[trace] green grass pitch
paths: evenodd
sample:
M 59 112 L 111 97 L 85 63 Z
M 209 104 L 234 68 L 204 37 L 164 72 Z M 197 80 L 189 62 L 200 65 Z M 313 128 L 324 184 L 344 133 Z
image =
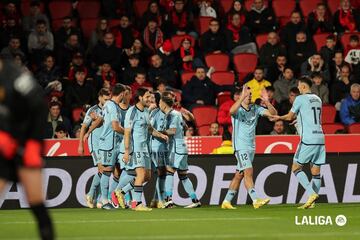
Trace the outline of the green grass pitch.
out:
M 58 239 L 82 239 L 86 240 L 99 239 L 137 239 L 142 240 L 159 239 L 163 240 L 186 239 L 265 239 L 289 239 L 293 240 L 298 239 L 314 240 L 325 239 L 343 240 L 360 239 L 360 204 L 317 204 L 316 209 L 298 210 L 295 205 L 274 205 L 255 210 L 250 206 L 239 206 L 237 210 L 223 210 L 215 206 L 208 206 L 196 209 L 185 209 L 178 207 L 171 209 L 155 209 L 151 212 L 136 212 L 129 210 L 117 210 L 109 211 L 98 209 L 52 209 L 51 214 L 55 224 Z M 37 239 L 37 233 L 33 218 L 29 210 L 0 210 L 0 239 Z M 295 226 L 295 216 L 299 216 L 300 220 L 304 216 L 331 216 L 333 225 L 321 226 Z M 341 227 L 337 226 L 334 219 L 339 213 L 347 216 L 347 224 Z

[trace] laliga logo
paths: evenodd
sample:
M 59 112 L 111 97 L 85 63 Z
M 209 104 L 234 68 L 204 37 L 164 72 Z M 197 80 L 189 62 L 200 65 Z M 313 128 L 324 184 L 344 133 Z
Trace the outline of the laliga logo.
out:
M 302 226 L 302 225 L 311 226 L 317 225 L 321 226 L 326 225 L 333 225 L 333 222 L 331 216 L 303 216 L 301 217 L 295 216 L 295 225 Z M 343 215 L 338 215 L 337 217 L 336 215 L 335 221 L 336 225 L 341 226 L 339 227 L 345 226 L 347 222 L 347 218 Z
M 56 152 L 60 149 L 61 145 L 61 143 L 60 142 L 56 142 L 49 150 L 46 154 L 47 157 L 56 156 L 67 156 L 67 153 L 56 154 Z
M 281 142 L 275 142 L 271 144 L 265 149 L 264 153 L 267 154 L 272 153 L 273 148 L 279 145 L 281 145 L 285 146 L 290 150 L 292 150 L 293 149 L 292 144 L 292 143 L 287 142 L 283 142 L 279 141 Z

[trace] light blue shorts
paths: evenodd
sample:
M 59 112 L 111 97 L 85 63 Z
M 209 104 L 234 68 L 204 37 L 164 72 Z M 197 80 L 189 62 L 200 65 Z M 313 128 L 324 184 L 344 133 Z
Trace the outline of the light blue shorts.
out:
M 94 149 L 91 154 L 93 161 L 94 166 L 97 166 L 100 162 L 101 164 L 101 159 L 99 157 L 99 150 L 96 150 Z
M 118 157 L 119 151 L 118 149 L 113 149 L 108 151 L 104 150 L 99 150 L 99 152 L 98 156 L 102 165 L 107 166 L 114 166 L 116 162 Z
M 237 170 L 240 172 L 246 169 L 254 167 L 252 165 L 252 164 L 255 155 L 255 151 L 247 150 L 237 150 L 239 151 L 235 151 L 235 156 L 237 160 Z
M 188 169 L 188 154 L 179 154 L 172 152 L 171 152 L 169 157 L 167 161 L 166 162 L 166 166 L 176 169 L 184 171 L 187 171 Z
M 125 169 L 127 170 L 131 170 L 142 167 L 142 168 L 151 169 L 151 157 L 149 152 L 133 152 L 130 156 L 130 158 L 128 164 L 125 165 Z
M 151 154 L 152 162 L 156 168 L 158 167 L 162 167 L 166 166 L 166 164 L 168 157 L 168 151 L 156 151 L 158 152 L 153 151 Z
M 325 164 L 326 160 L 326 152 L 325 145 L 307 145 L 303 143 L 299 143 L 296 152 L 294 156 L 293 161 L 301 165 L 303 165 L 309 163 L 316 165 L 321 165 Z

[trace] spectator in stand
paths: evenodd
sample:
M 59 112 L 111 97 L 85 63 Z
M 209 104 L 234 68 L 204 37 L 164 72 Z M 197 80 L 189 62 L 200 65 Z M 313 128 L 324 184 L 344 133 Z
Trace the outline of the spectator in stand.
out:
M 154 90 L 153 89 L 150 83 L 146 81 L 146 73 L 144 72 L 137 72 L 135 78 L 135 82 L 130 85 L 131 89 L 132 94 L 133 92 L 133 97 L 135 96 L 137 89 L 142 88 L 150 89 L 148 90 L 150 91 Z
M 143 15 L 141 19 L 141 23 L 140 26 L 141 30 L 145 29 L 150 19 L 156 19 L 158 27 L 162 27 L 164 20 L 164 16 L 157 0 L 151 0 L 148 5 L 148 8 Z
M 218 93 L 224 91 L 231 91 L 233 86 L 220 86 L 214 83 L 206 76 L 206 72 L 204 67 L 197 67 L 195 74 L 183 87 L 183 102 L 185 107 L 190 110 L 195 106 L 208 105 L 215 105 L 215 100 Z
M 177 51 L 175 55 L 177 56 L 176 59 L 179 59 L 178 64 L 178 69 L 180 73 L 184 72 L 190 72 L 197 68 L 197 67 L 201 67 L 205 65 L 204 64 L 197 55 L 195 51 L 194 47 L 191 46 L 191 43 L 190 38 L 186 37 L 185 36 L 183 40 L 182 40 L 180 48 Z
M 202 17 L 211 17 L 215 18 L 217 17 L 217 13 L 214 7 L 212 6 L 213 2 L 214 1 L 208 0 L 199 0 L 198 2 L 197 0 L 198 7 L 200 11 L 199 16 Z
M 129 16 L 125 15 L 122 15 L 120 19 L 120 24 L 115 27 L 111 30 L 114 36 L 115 40 L 115 44 L 117 48 L 127 49 L 131 48 L 133 44 L 135 39 L 139 37 L 139 32 L 134 29 L 131 23 Z
M 116 72 L 113 70 L 112 69 L 110 64 L 108 63 L 103 63 L 99 68 L 99 70 L 96 75 L 95 84 L 96 89 L 97 93 L 102 88 L 104 88 L 111 89 L 118 81 Z
M 276 17 L 272 9 L 273 8 L 266 7 L 264 3 L 264 0 L 254 0 L 254 2 L 247 16 L 246 20 L 249 27 L 252 31 L 253 34 L 257 34 L 273 32 L 277 30 L 278 26 L 277 22 L 276 21 Z
M 65 101 L 68 113 L 70 115 L 72 111 L 77 108 L 81 108 L 83 105 L 88 104 L 93 105 L 97 98 L 96 96 L 96 92 L 93 86 L 90 82 L 86 80 L 86 74 L 83 70 L 79 69 L 75 74 L 75 81 L 71 82 L 68 87 L 65 94 Z
M 223 32 L 220 31 L 220 24 L 219 20 L 215 19 L 211 19 L 209 25 L 209 30 L 207 31 L 202 35 L 200 40 L 201 44 L 201 51 L 202 49 L 204 55 L 209 54 L 223 53 L 226 52 L 226 45 L 225 38 Z
M 24 16 L 22 20 L 22 25 L 25 32 L 29 33 L 35 30 L 36 24 L 38 20 L 42 20 L 45 21 L 47 29 L 50 29 L 49 21 L 47 16 L 41 12 L 40 5 L 40 1 L 35 0 L 30 2 L 30 13 L 28 16 Z
M 340 69 L 340 76 L 336 79 L 332 85 L 332 95 L 331 93 L 332 98 L 332 102 L 335 106 L 338 111 L 340 110 L 341 100 L 345 98 L 348 94 L 350 92 L 350 88 L 353 83 L 355 83 L 354 80 L 353 76 L 351 73 L 351 69 L 350 65 L 346 63 L 346 64 L 342 65 Z
M 6 4 L 3 9 L 2 14 L 0 17 L 2 25 L 6 24 L 6 20 L 9 19 L 14 19 L 16 24 L 19 25 L 21 21 L 21 15 L 17 8 L 16 4 L 12 1 L 5 1 Z
M 18 54 L 14 54 L 13 63 L 14 61 L 15 65 L 18 65 L 22 70 L 22 71 L 26 72 L 30 72 L 27 66 L 26 65 L 26 60 L 23 56 L 23 55 L 16 53 Z
M 87 54 L 87 55 L 91 55 L 91 53 L 93 49 L 97 43 L 103 41 L 103 40 L 105 33 L 109 31 L 109 23 L 107 19 L 105 18 L 100 18 L 98 22 L 97 21 L 96 29 L 92 32 L 88 43 Z
M 87 67 L 85 66 L 84 62 L 84 58 L 82 53 L 80 52 L 75 52 L 73 56 L 71 61 L 68 66 L 66 71 L 64 74 L 65 78 L 70 81 L 74 81 L 75 77 L 75 72 L 80 69 L 85 72 L 85 75 L 88 76 L 89 72 Z
M 143 44 L 141 40 L 138 38 L 136 38 L 133 43 L 132 47 L 128 49 L 124 49 L 123 51 L 122 58 L 122 66 L 126 66 L 128 63 L 129 57 L 132 55 L 136 55 L 139 57 L 140 65 L 145 66 L 147 66 L 147 60 L 148 62 L 147 56 L 143 48 Z
M 71 124 L 68 118 L 62 115 L 61 114 L 61 103 L 59 102 L 54 101 L 49 103 L 49 112 L 47 120 L 47 123 L 45 127 L 44 134 L 44 138 L 51 138 L 55 135 L 55 131 L 58 125 L 63 125 L 66 131 L 70 131 L 71 129 Z
M 63 24 L 61 28 L 55 33 L 55 47 L 56 49 L 60 49 L 67 43 L 69 38 L 74 35 L 77 35 L 77 40 L 80 45 L 81 40 L 82 42 L 81 35 L 81 30 L 73 25 L 73 23 L 72 18 L 68 16 L 63 18 Z
M 68 132 L 63 124 L 59 123 L 61 124 L 58 124 L 55 130 L 55 133 L 53 137 L 55 139 L 66 139 L 70 138 Z
M 305 32 L 300 32 L 296 34 L 296 42 L 289 50 L 289 59 L 290 65 L 294 70 L 295 75 L 299 75 L 297 74 L 300 73 L 302 63 L 309 59 L 312 55 L 316 53 L 316 49 L 315 45 L 312 40 L 308 38 Z
M 43 63 L 41 65 L 39 71 L 35 74 L 36 78 L 41 86 L 44 88 L 46 93 L 49 93 L 53 91 L 57 91 L 61 92 L 62 90 L 62 76 L 61 69 L 57 66 L 55 64 L 55 58 L 51 55 L 47 55 L 44 59 Z
M 280 37 L 282 42 L 286 45 L 288 50 L 294 46 L 297 42 L 296 37 L 299 32 L 304 32 L 306 36 L 306 25 L 303 21 L 301 17 L 301 13 L 298 11 L 293 11 L 291 15 L 290 22 L 287 23 L 280 32 Z
M 348 46 L 346 46 L 346 50 L 344 55 L 345 57 L 345 62 L 351 64 L 352 68 L 353 75 L 354 75 L 357 82 L 360 82 L 359 78 L 360 80 L 360 51 L 359 36 L 355 35 L 351 35 L 350 38 L 350 42 Z
M 229 112 L 229 111 L 231 107 L 239 98 L 241 94 L 241 90 L 238 88 L 231 92 L 231 99 L 228 100 L 222 104 L 220 106 L 218 111 L 217 120 L 218 123 L 223 126 L 231 126 L 232 122 L 231 121 L 231 116 Z
M 271 86 L 271 83 L 268 81 L 264 79 L 264 69 L 261 67 L 256 67 L 255 71 L 254 72 L 254 78 L 245 84 L 251 89 L 251 100 L 253 103 L 257 100 L 256 99 L 260 98 L 261 92 L 264 89 L 269 86 Z
M 332 33 L 333 31 L 333 26 L 329 11 L 327 9 L 326 5 L 323 3 L 318 3 L 316 8 L 313 12 L 309 14 L 307 24 L 310 34 L 312 35 L 320 33 Z
M 174 71 L 171 67 L 163 66 L 161 57 L 157 54 L 156 54 L 151 57 L 151 66 L 149 69 L 148 74 L 150 83 L 152 84 L 154 88 L 159 84 L 159 80 L 162 79 L 164 82 L 165 86 L 173 88 L 177 88 L 180 86 L 177 82 L 176 76 Z
M 164 12 L 168 13 L 172 11 L 174 8 L 174 0 L 160 0 L 159 3 L 162 9 L 164 9 Z
M 340 115 L 341 122 L 345 125 L 350 125 L 354 123 L 359 123 L 360 121 L 360 85 L 356 83 L 351 85 L 350 93 L 349 97 L 348 95 L 345 99 L 344 98 L 341 104 Z
M 279 103 L 283 101 L 288 99 L 289 92 L 291 88 L 297 87 L 297 81 L 294 77 L 293 70 L 289 67 L 285 67 L 284 71 L 274 83 L 274 99 Z
M 335 81 L 340 78 L 341 72 L 341 68 L 344 64 L 345 63 L 344 61 L 343 52 L 341 51 L 337 51 L 336 53 L 335 51 L 334 57 L 330 65 L 331 82 L 331 86 Z M 349 92 L 348 90 L 347 92 Z
M 331 64 L 336 52 L 342 49 L 336 45 L 336 36 L 332 34 L 331 34 L 327 36 L 325 45 L 321 47 L 320 52 L 320 54 L 325 63 L 330 67 Z
M 311 92 L 315 94 L 321 99 L 323 104 L 328 104 L 329 102 L 329 90 L 325 82 L 324 84 L 323 75 L 319 73 L 315 73 L 311 76 L 312 78 L 312 80 L 313 84 L 311 88 Z
M 184 7 L 186 5 L 185 4 L 184 0 L 175 0 L 174 3 L 174 9 L 169 13 L 166 30 L 167 36 L 168 37 L 175 35 L 189 35 L 195 38 L 195 40 L 198 36 L 197 34 L 193 29 L 193 17 L 190 11 L 186 11 Z
M 72 134 L 74 138 L 79 139 L 80 137 L 81 128 L 81 124 L 76 124 L 73 129 Z
M 219 128 L 219 124 L 216 122 L 212 122 L 214 123 L 211 123 L 209 130 L 209 135 L 207 136 L 220 136 Z
M 220 147 L 216 148 L 212 151 L 212 154 L 233 154 L 234 152 L 234 150 L 232 146 L 232 136 L 227 127 L 225 127 L 223 131 L 222 138 L 222 142 Z
M 271 135 L 285 135 L 286 133 L 284 125 L 284 121 L 280 120 L 278 120 L 274 123 L 273 130 L 270 134 Z
M 334 15 L 334 23 L 335 31 L 339 34 L 341 34 L 345 32 L 355 32 L 360 30 L 360 15 L 359 11 L 353 8 L 352 8 L 351 4 L 349 0 L 341 0 L 340 3 L 340 9 L 337 10 Z
M 324 84 L 328 84 L 330 81 L 330 73 L 328 67 L 324 61 L 319 53 L 315 53 L 315 54 L 310 57 L 310 58 L 301 65 L 301 75 L 304 76 L 304 75 L 312 77 L 311 76 L 314 74 L 321 74 L 323 79 Z
M 26 40 L 24 35 L 25 35 L 22 29 L 18 24 L 17 26 L 15 19 L 9 18 L 10 19 L 6 19 L 6 23 L 1 26 L 0 33 L 0 49 L 1 49 L 7 46 L 11 38 L 16 36 L 20 39 L 21 45 L 25 46 L 24 47 L 23 51 L 25 51 L 25 49 L 26 43 L 25 45 Z
M 5 59 L 12 59 L 16 56 L 14 55 L 20 55 L 24 58 L 25 58 L 25 54 L 24 53 L 21 49 L 21 42 L 19 37 L 15 36 L 14 36 L 12 37 L 11 37 L 7 47 L 3 48 L 0 54 L 1 57 Z
M 276 64 L 276 60 L 278 56 L 285 56 L 286 54 L 286 49 L 284 45 L 280 43 L 278 34 L 274 32 L 270 32 L 267 37 L 267 41 L 260 49 L 259 57 L 260 63 L 260 65 L 264 67 L 266 70 L 270 67 Z
M 197 135 L 196 132 L 196 131 L 194 126 L 188 126 L 188 127 L 185 131 L 185 136 L 188 137 L 192 137 Z
M 285 68 L 286 67 L 288 66 L 287 61 L 287 59 L 285 55 L 284 55 L 281 54 L 276 57 L 275 62 L 274 64 L 270 65 L 268 69 L 267 68 L 266 78 L 272 83 L 276 81 L 283 72 Z
M 256 45 L 252 40 L 251 35 L 249 30 L 246 26 L 241 24 L 241 19 L 239 14 L 236 13 L 232 15 L 231 21 L 227 26 L 225 31 L 225 35 L 226 39 L 227 49 L 231 54 L 244 53 L 252 53 L 257 54 L 257 49 Z
M 175 63 L 175 54 L 173 50 L 173 46 L 170 40 L 166 40 L 162 43 L 164 44 L 157 50 L 157 54 L 162 58 L 163 64 L 164 66 L 169 67 L 173 67 Z
M 28 50 L 31 55 L 33 59 L 33 63 L 38 66 L 42 63 L 41 62 L 44 57 L 52 52 L 54 48 L 54 39 L 53 35 L 47 28 L 47 26 L 45 20 L 39 19 L 36 23 L 36 27 L 35 31 L 31 32 L 28 38 Z
M 94 48 L 92 54 L 92 68 L 97 69 L 99 65 L 100 65 L 105 62 L 110 63 L 112 68 L 116 71 L 120 71 L 121 61 L 121 54 L 122 52 L 120 48 L 116 47 L 114 40 L 114 36 L 112 32 L 109 32 L 105 33 L 103 41 L 99 42 L 98 43 Z
M 135 54 L 131 55 L 129 57 L 128 63 L 129 61 L 129 66 L 125 67 L 122 73 L 122 79 L 121 83 L 126 85 L 130 85 L 134 83 L 136 74 L 139 72 L 145 72 L 145 69 L 141 66 L 139 65 L 140 61 L 139 56 Z
M 238 14 L 240 19 L 240 25 L 244 25 L 246 22 L 247 12 L 244 6 L 243 5 L 243 1 L 239 0 L 234 0 L 231 9 L 226 13 L 225 24 L 231 23 L 233 15 Z
M 79 35 L 75 33 L 70 35 L 65 44 L 58 50 L 57 59 L 58 65 L 65 71 L 69 65 L 72 60 L 74 55 L 79 52 L 82 53 L 85 51 L 79 41 Z
M 152 54 L 156 53 L 157 49 L 161 47 L 163 43 L 164 39 L 163 37 L 163 33 L 160 28 L 160 27 L 157 26 L 157 19 L 149 19 L 149 21 L 145 29 L 144 28 L 143 36 L 145 49 L 144 49 L 147 54 L 151 56 Z
M 300 93 L 299 94 L 299 89 L 296 87 L 294 87 L 290 89 L 289 94 L 287 99 L 280 102 L 279 105 L 278 110 L 278 114 L 282 114 L 281 115 L 288 113 L 291 108 L 293 103 L 295 99 Z

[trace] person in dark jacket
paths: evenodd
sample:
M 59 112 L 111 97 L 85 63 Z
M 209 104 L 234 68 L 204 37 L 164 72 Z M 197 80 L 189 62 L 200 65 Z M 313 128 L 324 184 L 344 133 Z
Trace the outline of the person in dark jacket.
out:
M 328 84 L 330 81 L 330 74 L 328 66 L 324 61 L 319 53 L 315 53 L 301 65 L 301 75 L 304 76 L 304 75 L 311 76 L 316 73 L 322 75 L 323 79 L 322 79 L 324 84 Z
M 304 22 L 302 21 L 301 14 L 299 11 L 293 11 L 291 15 L 290 22 L 287 23 L 280 32 L 280 37 L 282 42 L 287 46 L 288 50 L 295 45 L 296 45 L 296 34 L 302 31 L 306 33 L 306 26 Z
M 176 78 L 175 72 L 174 71 L 171 67 L 163 66 L 161 57 L 156 54 L 151 57 L 151 66 L 149 69 L 148 74 L 148 78 L 154 89 L 156 89 L 156 87 L 161 79 L 165 85 L 174 88 L 178 88 L 178 84 Z
M 266 74 L 266 79 L 268 79 L 271 83 L 275 82 L 278 78 L 284 71 L 285 67 L 289 66 L 288 65 L 288 61 L 286 56 L 281 54 L 277 56 L 274 63 L 268 67 Z
M 339 47 L 336 43 L 336 37 L 332 34 L 330 34 L 326 39 L 326 43 L 322 46 L 320 50 L 320 54 L 325 63 L 329 66 L 330 66 L 337 51 L 341 51 L 341 47 Z
M 220 25 L 219 20 L 216 19 L 212 19 L 209 24 L 209 30 L 204 33 L 201 37 L 200 41 L 201 43 L 200 45 L 204 55 L 212 53 L 222 53 L 226 52 L 226 45 L 225 38 L 223 32 L 220 31 Z
M 148 8 L 143 15 L 141 19 L 140 27 L 142 31 L 145 27 L 146 27 L 150 19 L 156 19 L 159 27 L 162 27 L 164 20 L 164 15 L 161 8 L 160 7 L 158 1 L 154 0 L 151 0 L 148 5 Z
M 75 33 L 70 35 L 65 44 L 58 50 L 57 55 L 57 61 L 60 68 L 65 72 L 70 63 L 74 55 L 79 52 L 84 54 L 84 49 L 81 45 L 79 41 L 79 36 Z
M 54 134 L 55 136 L 55 131 L 58 125 L 63 125 L 67 131 L 67 132 L 71 131 L 71 124 L 69 119 L 61 114 L 61 103 L 59 102 L 54 101 L 49 103 L 49 113 L 47 119 L 47 121 L 44 132 L 44 138 L 47 139 L 53 138 Z
M 61 69 L 57 66 L 55 64 L 55 58 L 51 55 L 45 57 L 43 63 L 38 71 L 35 76 L 38 81 L 39 84 L 45 89 L 50 91 L 52 90 L 52 86 L 54 81 L 58 81 L 61 85 L 62 79 L 62 74 Z
M 294 77 L 293 71 L 290 67 L 286 67 L 285 66 L 284 71 L 274 83 L 274 98 L 276 102 L 280 103 L 285 100 L 289 99 L 289 93 L 290 89 L 298 87 L 297 86 L 297 82 L 295 78 Z
M 353 32 L 360 31 L 360 12 L 352 7 L 350 1 L 348 0 L 341 0 L 340 3 L 340 9 L 338 9 L 335 13 L 333 18 L 335 31 L 339 34 L 346 32 Z
M 128 66 L 123 69 L 122 76 L 120 83 L 127 85 L 131 85 L 135 80 L 135 76 L 140 72 L 145 72 L 145 69 L 141 66 L 140 65 L 140 59 L 138 55 L 134 54 L 132 55 L 130 55 L 129 58 L 128 63 L 129 61 L 129 66 Z
M 349 64 L 343 64 L 340 69 L 340 76 L 336 79 L 334 81 L 331 88 L 331 103 L 334 104 L 338 111 L 340 108 L 341 100 L 345 98 L 348 94 L 350 90 L 351 85 L 355 82 L 352 75 L 351 74 L 351 68 Z
M 94 68 L 96 68 L 101 64 L 105 62 L 109 63 L 114 70 L 116 71 L 120 71 L 121 60 L 121 56 L 122 52 L 120 48 L 116 47 L 114 41 L 114 37 L 112 33 L 111 32 L 107 32 L 104 36 L 104 40 L 103 41 L 98 43 L 94 48 L 92 54 L 92 64 Z
M 270 32 L 268 35 L 267 42 L 260 49 L 259 60 L 260 58 L 260 65 L 267 69 L 271 66 L 276 63 L 276 60 L 277 56 L 282 55 L 286 56 L 286 50 L 285 46 L 280 43 L 279 40 L 279 36 L 274 32 Z
M 345 125 L 349 125 L 360 122 L 360 85 L 356 83 L 351 85 L 350 94 L 350 96 L 348 96 L 343 100 L 341 104 L 340 115 L 341 122 Z
M 78 36 L 78 40 L 79 44 L 82 40 L 82 37 L 81 30 L 73 25 L 73 22 L 71 17 L 64 17 L 63 20 L 63 25 L 55 34 L 55 49 L 59 50 L 67 41 L 70 36 L 75 34 L 76 35 Z
M 134 40 L 140 36 L 139 32 L 134 29 L 130 21 L 130 17 L 126 15 L 122 15 L 120 19 L 120 24 L 112 28 L 111 31 L 113 33 L 115 41 L 115 46 L 122 49 L 129 49 L 132 47 Z
M 318 3 L 316 8 L 313 12 L 309 14 L 307 23 L 310 34 L 315 35 L 313 34 L 324 33 L 329 33 L 333 32 L 333 27 L 332 20 L 325 4 L 323 3 Z
M 231 86 L 220 86 L 212 82 L 206 75 L 205 68 L 199 66 L 196 70 L 195 74 L 183 87 L 183 103 L 186 108 L 190 110 L 196 106 L 207 105 L 215 105 L 215 100 L 218 93 L 222 91 L 231 91 L 233 87 Z
M 246 21 L 253 34 L 270 33 L 268 32 L 276 31 L 278 26 L 277 27 L 276 17 L 272 9 L 265 6 L 264 1 L 265 0 L 254 0 L 254 3 L 247 15 Z

